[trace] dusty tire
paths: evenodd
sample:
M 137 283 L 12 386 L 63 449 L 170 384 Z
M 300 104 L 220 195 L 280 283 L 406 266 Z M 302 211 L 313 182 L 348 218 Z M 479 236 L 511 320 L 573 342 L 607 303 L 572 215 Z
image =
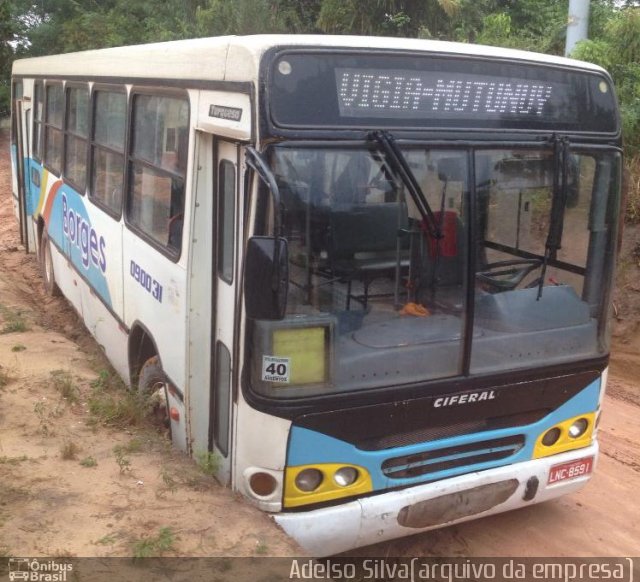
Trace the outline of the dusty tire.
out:
M 146 361 L 141 368 L 138 381 L 138 390 L 152 399 L 152 417 L 166 429 L 170 429 L 170 424 L 168 400 L 168 382 L 160 364 L 158 356 L 154 356 Z
M 46 295 L 50 297 L 60 296 L 61 292 L 55 281 L 54 269 L 52 260 L 51 249 L 51 245 L 46 230 L 42 234 L 40 245 L 39 261 L 41 273 L 43 280 L 43 284 Z

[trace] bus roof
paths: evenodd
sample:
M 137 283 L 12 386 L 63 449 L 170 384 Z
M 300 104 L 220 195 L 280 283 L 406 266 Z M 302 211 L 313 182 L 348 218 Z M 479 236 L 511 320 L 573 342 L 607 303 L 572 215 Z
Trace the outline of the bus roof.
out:
M 417 39 L 356 36 L 314 35 L 255 35 L 251 36 L 226 36 L 175 41 L 102 49 L 16 60 L 13 65 L 13 74 L 20 76 L 106 77 L 127 79 L 148 78 L 187 80 L 253 82 L 257 78 L 260 60 L 265 51 L 274 47 L 319 47 L 403 50 L 420 52 L 506 59 L 523 62 L 548 64 L 603 72 L 601 68 L 590 63 L 543 54 L 489 46 Z

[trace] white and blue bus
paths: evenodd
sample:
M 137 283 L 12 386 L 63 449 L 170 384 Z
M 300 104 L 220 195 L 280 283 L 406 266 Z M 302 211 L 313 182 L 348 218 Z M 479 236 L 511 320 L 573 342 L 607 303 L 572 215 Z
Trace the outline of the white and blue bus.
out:
M 109 49 L 15 61 L 13 68 L 13 194 L 24 246 L 38 255 L 47 292 L 65 294 L 127 384 L 165 393 L 172 441 L 189 454 L 210 453 L 218 459 L 218 478 L 268 513 L 311 554 L 325 555 L 544 501 L 578 490 L 590 479 L 597 457 L 596 431 L 606 380 L 609 349 L 609 308 L 616 251 L 621 181 L 620 121 L 612 82 L 606 71 L 586 63 L 512 50 L 417 40 L 320 36 L 259 36 L 213 38 Z

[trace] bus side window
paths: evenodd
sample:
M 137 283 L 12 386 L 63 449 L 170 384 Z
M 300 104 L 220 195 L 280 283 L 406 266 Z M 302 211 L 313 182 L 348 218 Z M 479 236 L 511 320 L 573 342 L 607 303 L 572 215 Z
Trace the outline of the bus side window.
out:
M 218 206 L 218 273 L 222 279 L 231 285 L 233 278 L 233 266 L 235 219 L 234 205 L 235 197 L 235 168 L 234 164 L 227 160 L 222 160 L 219 165 Z
M 184 98 L 143 94 L 135 94 L 133 100 L 132 144 L 129 159 L 130 169 L 128 190 L 129 194 L 127 211 L 129 222 L 157 244 L 167 249 L 172 256 L 179 256 L 181 248 L 186 167 L 188 148 L 188 101 Z
M 99 90 L 94 93 L 94 128 L 91 160 L 92 178 L 91 199 L 115 217 L 120 217 L 122 198 L 122 189 L 124 170 L 124 147 L 126 123 L 126 93 Z
M 45 130 L 45 163 L 51 171 L 60 176 L 62 167 L 63 147 L 63 123 L 64 101 L 63 88 L 61 83 L 55 83 L 46 85 L 46 107 Z
M 34 85 L 34 104 L 33 127 L 33 133 L 32 150 L 34 159 L 41 161 L 42 159 L 42 133 L 43 111 L 43 85 L 42 81 L 36 81 Z
M 89 98 L 88 87 L 67 87 L 66 104 L 65 143 L 65 153 L 64 172 L 65 178 L 75 185 L 79 192 L 83 194 L 86 187 L 86 163 L 88 128 L 88 120 Z

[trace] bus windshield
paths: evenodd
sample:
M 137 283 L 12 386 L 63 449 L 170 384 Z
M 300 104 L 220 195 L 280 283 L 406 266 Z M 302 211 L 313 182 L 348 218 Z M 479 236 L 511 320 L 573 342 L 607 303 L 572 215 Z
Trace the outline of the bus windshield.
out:
M 436 228 L 429 224 L 381 148 L 373 146 L 300 146 L 290 143 L 271 147 L 267 153 L 282 196 L 284 234 L 289 246 L 289 292 L 285 319 L 275 322 L 255 321 L 252 337 L 252 387 L 263 395 L 289 398 L 406 384 L 456 376 L 544 366 L 604 355 L 604 328 L 611 275 L 616 209 L 613 201 L 619 177 L 619 154 L 613 151 L 568 149 L 561 164 L 555 148 L 499 148 L 459 149 L 401 145 L 401 154 L 428 202 Z M 266 374 L 264 356 L 288 363 L 286 378 Z M 559 240 L 549 246 L 552 231 Z

